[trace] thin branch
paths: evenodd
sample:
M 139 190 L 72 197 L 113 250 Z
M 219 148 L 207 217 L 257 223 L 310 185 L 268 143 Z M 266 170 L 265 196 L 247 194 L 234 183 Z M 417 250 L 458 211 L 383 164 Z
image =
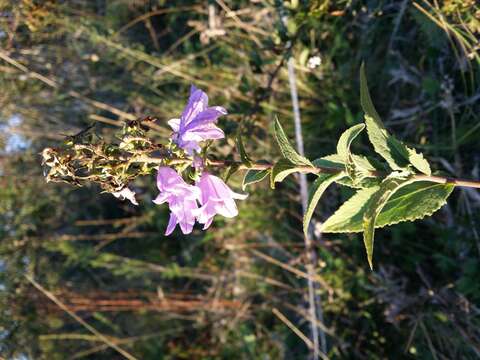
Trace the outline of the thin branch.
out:
M 70 96 L 81 100 L 99 109 L 107 111 L 120 117 L 125 119 L 132 120 L 136 120 L 136 116 L 130 113 L 125 112 L 119 109 L 112 106 L 96 100 L 87 97 L 74 90 L 71 90 L 66 92 Z M 4 51 L 0 49 L 0 59 L 2 59 L 20 70 L 31 77 L 39 80 L 51 87 L 57 89 L 61 89 L 60 84 L 55 80 L 44 76 L 36 72 L 30 70 L 24 65 L 20 63 L 11 57 Z
M 480 188 L 480 180 L 474 180 L 429 175 L 417 174 L 412 177 L 418 181 L 427 181 L 442 184 L 451 184 L 459 187 Z M 273 166 L 273 164 L 267 163 L 255 163 L 247 166 L 238 161 L 220 160 L 213 160 L 207 159 L 207 165 L 215 167 L 226 167 L 234 165 L 238 165 L 238 170 L 270 170 Z M 293 169 L 297 172 L 317 174 L 323 173 L 336 174 L 343 171 L 337 168 L 321 166 L 297 166 Z M 132 160 L 132 162 L 148 162 L 162 164 L 166 163 L 164 158 L 154 158 L 146 156 L 139 156 Z M 372 177 L 383 177 L 389 175 L 386 173 L 377 171 L 373 171 L 368 174 Z M 185 163 L 186 159 L 170 159 L 170 164 L 181 163 Z
M 117 345 L 110 339 L 101 333 L 93 327 L 87 323 L 75 313 L 72 311 L 52 293 L 44 288 L 38 283 L 29 275 L 24 275 L 30 283 L 52 301 L 59 307 L 67 313 L 74 319 L 107 345 L 116 351 L 127 359 L 132 360 L 137 360 L 134 356 L 129 353 L 121 348 Z
M 306 344 L 309 349 L 313 349 L 314 345 L 310 339 L 305 335 L 284 315 L 277 309 L 273 307 L 272 311 L 275 315 L 301 339 Z
M 278 260 L 259 251 L 252 249 L 248 249 L 254 255 L 261 258 L 266 261 L 270 263 L 278 266 L 296 275 L 305 279 L 311 279 L 312 281 L 320 283 L 322 286 L 330 292 L 334 292 L 334 289 L 330 287 L 326 281 L 321 277 L 317 273 L 312 275 L 298 269 L 294 267 L 284 263 Z

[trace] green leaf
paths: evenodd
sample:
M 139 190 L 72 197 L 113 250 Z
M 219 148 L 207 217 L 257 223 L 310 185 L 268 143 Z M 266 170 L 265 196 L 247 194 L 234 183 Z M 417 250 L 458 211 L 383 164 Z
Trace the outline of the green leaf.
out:
M 342 159 L 338 154 L 331 154 L 333 155 L 328 155 L 321 158 L 316 159 L 312 162 L 314 166 L 318 167 L 322 167 L 331 168 L 340 171 L 345 171 L 345 164 Z
M 296 165 L 313 166 L 311 162 L 303 156 L 299 155 L 290 143 L 280 123 L 276 117 L 274 124 L 275 136 L 281 152 L 284 157 L 292 163 Z
M 308 204 L 303 220 L 303 229 L 305 236 L 308 236 L 308 228 L 311 218 L 318 203 L 321 197 L 328 186 L 335 181 L 345 176 L 345 173 L 342 172 L 337 174 L 330 174 L 324 173 L 319 175 L 312 185 L 309 191 L 309 195 Z
M 345 165 L 346 172 L 348 176 L 348 180 L 353 187 L 361 187 L 360 184 L 364 183 L 364 179 L 375 177 L 373 173 L 376 169 L 374 168 L 366 157 L 356 155 L 351 153 L 350 148 L 352 142 L 360 133 L 365 128 L 365 124 L 358 124 L 346 130 L 341 136 L 337 145 L 337 152 L 342 161 Z
M 293 173 L 297 172 L 306 173 L 313 172 L 314 168 L 313 166 L 311 171 L 306 168 L 300 169 L 299 170 L 298 165 L 292 163 L 286 159 L 281 159 L 271 168 L 271 175 L 270 180 L 271 188 L 274 189 L 275 187 L 275 183 L 283 181 L 287 176 Z M 300 165 L 303 166 L 305 165 Z
M 407 185 L 395 192 L 387 202 L 378 216 L 375 226 L 375 228 L 380 228 L 402 222 L 407 221 L 414 221 L 431 215 L 445 204 L 448 197 L 454 189 L 454 184 L 441 184 L 424 181 L 419 181 Z M 379 185 L 373 187 L 361 189 L 348 200 L 331 216 L 324 223 L 322 227 L 322 232 L 329 233 L 346 233 L 361 232 L 363 229 L 363 217 L 366 210 L 366 206 L 370 198 L 379 189 Z
M 269 170 L 248 170 L 245 175 L 243 181 L 242 185 L 242 189 L 245 191 L 246 187 L 253 184 L 261 181 L 266 177 L 269 175 Z
M 241 160 L 244 165 L 248 167 L 251 167 L 252 163 L 251 159 L 250 159 L 245 150 L 241 135 L 240 130 L 238 130 L 236 138 L 236 144 L 238 151 L 239 151 Z
M 380 213 L 388 200 L 396 190 L 405 185 L 411 180 L 392 177 L 393 178 L 386 178 L 380 185 L 377 191 L 373 194 L 368 202 L 363 218 L 363 233 L 364 243 L 367 255 L 367 260 L 372 271 L 373 269 L 373 252 L 374 240 L 375 224 Z
M 431 170 L 430 166 L 428 162 L 424 157 L 422 153 L 418 153 L 413 149 L 407 147 L 408 155 L 409 162 L 418 170 L 424 174 L 431 176 Z
M 346 167 L 344 162 L 339 154 L 331 154 L 333 155 L 328 155 L 313 161 L 314 166 L 318 167 L 322 167 L 329 168 L 344 172 L 346 171 Z M 353 181 L 345 172 L 344 177 L 336 180 L 339 184 L 354 188 L 359 188 L 370 187 L 376 185 L 380 180 L 374 177 L 368 178 L 368 177 L 361 179 L 358 181 Z M 357 166 L 363 170 L 365 174 L 373 172 L 377 170 L 372 164 L 368 158 L 363 156 L 352 154 L 353 160 Z
M 225 183 L 226 181 L 227 183 L 231 176 L 237 172 L 239 168 L 239 166 L 238 164 L 234 164 L 230 166 L 229 166 L 226 173 L 225 178 Z
M 417 153 L 414 149 L 409 148 L 389 133 L 384 126 L 380 117 L 373 104 L 368 88 L 364 64 L 362 64 L 360 72 L 360 95 L 361 105 L 365 113 L 365 121 L 369 138 L 376 152 L 382 156 L 393 170 L 405 170 L 409 164 L 413 165 L 417 170 L 427 175 L 431 175 L 431 170 L 429 165 L 421 153 Z
M 350 148 L 352 141 L 365 129 L 365 124 L 361 123 L 351 127 L 345 131 L 344 131 L 339 140 L 337 144 L 337 152 L 341 159 L 346 163 L 351 159 L 351 155 Z

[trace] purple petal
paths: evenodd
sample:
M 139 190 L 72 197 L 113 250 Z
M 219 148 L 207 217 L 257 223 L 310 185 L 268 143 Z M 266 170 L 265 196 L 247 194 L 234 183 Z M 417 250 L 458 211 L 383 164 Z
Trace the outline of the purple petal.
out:
M 182 205 L 183 205 L 180 212 L 181 213 L 181 217 L 179 217 L 179 224 L 183 233 L 188 234 L 192 232 L 195 221 L 195 217 L 193 213 L 197 208 L 197 204 L 195 200 L 191 201 L 185 200 L 187 201 L 184 201 Z
M 216 106 L 208 108 L 200 113 L 186 126 L 185 126 L 184 130 L 188 130 L 198 126 L 200 126 L 216 122 L 219 116 L 226 115 L 228 111 L 222 107 Z
M 226 200 L 222 202 L 217 203 L 215 208 L 218 214 L 228 218 L 232 218 L 238 215 L 238 210 L 234 201 L 230 199 L 231 200 Z
M 208 223 L 214 217 L 216 213 L 214 206 L 212 206 L 212 203 L 208 203 L 203 206 L 199 208 L 194 212 L 193 213 L 197 218 L 198 222 L 202 224 Z
M 214 217 L 212 216 L 205 224 L 203 228 L 203 230 L 205 230 L 209 228 L 213 221 Z
M 225 137 L 224 132 L 217 127 L 213 125 L 214 126 L 205 126 L 194 128 L 185 132 L 181 136 L 182 140 L 186 142 L 191 141 L 199 142 L 211 139 L 220 139 Z
M 169 201 L 169 199 L 171 196 L 171 194 L 164 192 L 162 193 L 160 193 L 153 201 L 154 203 L 159 205 Z
M 169 221 L 165 234 L 166 236 L 170 235 L 174 230 L 178 222 L 176 216 L 172 213 L 171 212 Z
M 187 105 L 184 110 L 181 117 L 181 129 L 188 125 L 192 121 L 193 121 L 198 114 L 205 110 L 208 104 L 208 97 L 206 93 L 192 85 L 191 87 L 190 96 Z
M 201 200 L 202 204 L 207 202 L 209 199 L 217 201 L 222 201 L 231 198 L 231 191 L 225 183 L 218 177 L 211 175 L 206 172 L 204 172 L 199 182 L 199 186 L 202 192 Z
M 244 200 L 248 197 L 248 194 L 242 194 L 231 191 L 231 195 L 233 199 Z

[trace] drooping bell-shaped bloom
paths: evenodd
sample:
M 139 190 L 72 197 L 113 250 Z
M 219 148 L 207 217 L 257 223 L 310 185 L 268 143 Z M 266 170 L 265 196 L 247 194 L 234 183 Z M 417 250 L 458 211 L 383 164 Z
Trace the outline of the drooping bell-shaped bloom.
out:
M 135 192 L 130 189 L 127 187 L 126 187 L 121 190 L 117 192 L 114 192 L 112 193 L 115 197 L 121 199 L 119 200 L 123 200 L 128 199 L 132 204 L 137 205 L 138 205 L 138 203 L 135 198 Z
M 197 199 L 200 199 L 200 190 L 195 186 L 187 184 L 176 171 L 168 167 L 160 167 L 157 176 L 157 186 L 160 193 L 153 202 L 157 204 L 168 203 L 171 212 L 169 221 L 165 235 L 170 235 L 179 223 L 181 230 L 184 234 L 188 234 L 192 232 L 195 221 L 195 213 L 198 209 Z
M 218 177 L 210 174 L 204 171 L 197 185 L 201 192 L 200 202 L 202 206 L 195 212 L 199 223 L 204 224 L 204 230 L 208 228 L 211 224 L 215 215 L 218 214 L 228 218 L 234 217 L 238 215 L 238 210 L 234 199 L 244 200 L 248 195 L 235 193 Z
M 172 139 L 179 147 L 183 149 L 189 154 L 193 154 L 194 151 L 200 151 L 200 147 L 199 142 L 212 139 L 219 139 L 224 138 L 224 132 L 215 125 L 219 116 L 228 114 L 226 110 L 221 106 L 208 107 L 208 97 L 206 93 L 192 85 L 188 102 L 180 118 L 181 119 L 172 119 L 167 122 L 174 131 Z

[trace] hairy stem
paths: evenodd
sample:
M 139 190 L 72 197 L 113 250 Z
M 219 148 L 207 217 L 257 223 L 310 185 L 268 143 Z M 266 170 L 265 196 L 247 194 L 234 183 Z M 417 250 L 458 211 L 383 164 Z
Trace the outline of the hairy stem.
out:
M 459 187 L 480 188 L 480 180 L 472 180 L 429 175 L 418 174 L 413 177 L 419 181 L 428 181 L 443 184 L 452 184 Z M 266 163 L 254 163 L 248 166 L 237 161 L 221 160 L 217 160 L 207 159 L 207 166 L 218 167 L 226 167 L 234 165 L 237 165 L 239 170 L 268 170 L 272 168 L 274 164 Z M 340 172 L 339 168 L 316 166 L 317 167 L 305 166 L 297 166 L 295 169 L 299 172 L 316 174 L 325 173 L 335 174 Z M 163 164 L 166 160 L 164 158 L 160 158 L 144 156 L 139 156 L 132 160 L 132 162 L 143 162 Z M 182 159 L 169 159 L 169 164 L 184 163 L 190 160 Z M 370 174 L 373 177 L 384 177 L 388 175 L 387 173 L 377 171 Z

